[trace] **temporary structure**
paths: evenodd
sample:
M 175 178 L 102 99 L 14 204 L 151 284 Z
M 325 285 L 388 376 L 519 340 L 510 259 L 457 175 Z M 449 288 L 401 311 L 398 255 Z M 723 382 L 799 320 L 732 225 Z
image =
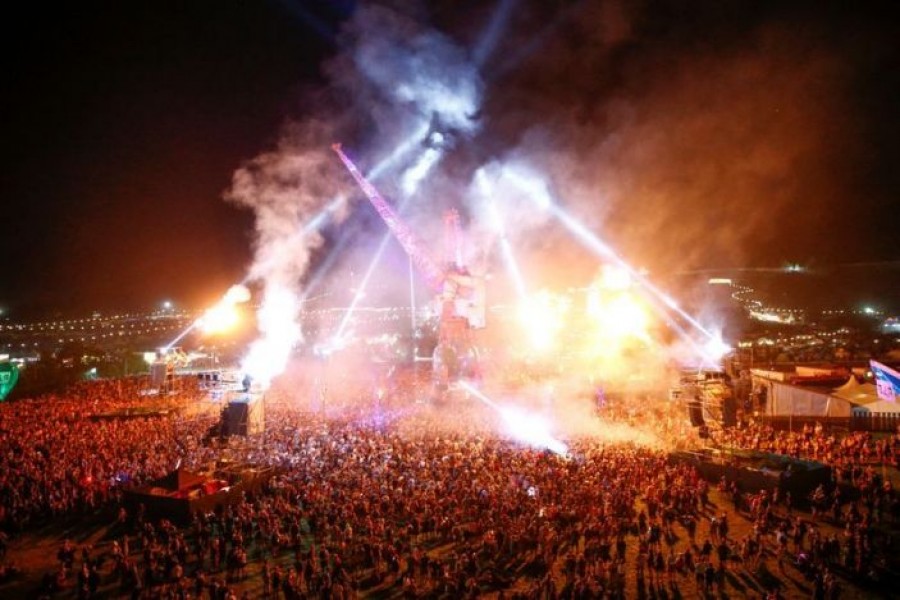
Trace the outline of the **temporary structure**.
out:
M 765 413 L 771 416 L 837 417 L 851 417 L 852 404 L 849 400 L 827 393 L 774 381 L 767 382 L 768 396 Z
M 851 376 L 846 383 L 842 386 L 833 390 L 832 395 L 850 402 L 855 405 L 867 405 L 878 401 L 877 391 L 875 385 L 870 383 L 859 383 L 855 376 Z

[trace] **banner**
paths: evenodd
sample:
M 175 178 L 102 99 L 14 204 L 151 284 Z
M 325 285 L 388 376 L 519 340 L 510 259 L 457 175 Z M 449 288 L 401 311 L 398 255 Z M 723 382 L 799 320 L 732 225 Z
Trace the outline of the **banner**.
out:
M 4 400 L 16 384 L 18 379 L 18 369 L 15 365 L 8 362 L 0 363 L 0 401 Z
M 897 402 L 900 397 L 900 373 L 874 360 L 870 360 L 870 367 L 875 377 L 876 383 L 877 394 L 880 399 L 892 402 Z

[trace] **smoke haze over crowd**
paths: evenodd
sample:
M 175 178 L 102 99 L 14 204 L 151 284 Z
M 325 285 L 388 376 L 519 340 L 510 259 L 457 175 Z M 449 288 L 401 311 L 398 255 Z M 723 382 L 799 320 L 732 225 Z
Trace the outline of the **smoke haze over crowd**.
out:
M 206 302 L 243 277 L 278 279 L 295 291 L 333 244 L 342 219 L 365 207 L 328 147 L 341 140 L 367 170 L 421 130 L 449 135 L 446 146 L 412 193 L 402 180 L 422 151 L 421 143 L 376 182 L 395 203 L 409 196 L 408 217 L 428 236 L 437 229 L 442 208 L 457 205 L 474 234 L 484 228 L 472 189 L 479 167 L 513 165 L 540 173 L 550 195 L 632 263 L 656 273 L 746 265 L 779 266 L 788 260 L 819 264 L 896 261 L 898 128 L 898 49 L 886 2 L 859 7 L 825 7 L 813 2 L 720 3 L 504 0 L 496 3 L 335 3 L 327 8 L 294 1 L 224 9 L 205 2 L 175 10 L 88 6 L 22 17 L 36 35 L 28 44 L 6 48 L 11 65 L 2 179 L 9 225 L 1 248 L 11 267 L 0 303 L 22 311 L 42 306 L 63 309 L 130 306 L 171 296 L 184 302 Z M 533 286 L 584 281 L 595 275 L 598 261 L 551 219 L 523 212 L 505 225 Z M 358 231 L 337 269 L 365 269 L 355 257 L 383 236 L 381 222 L 359 215 L 346 224 Z M 323 235 L 294 233 L 341 193 L 351 200 Z M 398 250 L 391 245 L 382 270 L 396 269 Z M 499 270 L 497 249 L 479 251 Z

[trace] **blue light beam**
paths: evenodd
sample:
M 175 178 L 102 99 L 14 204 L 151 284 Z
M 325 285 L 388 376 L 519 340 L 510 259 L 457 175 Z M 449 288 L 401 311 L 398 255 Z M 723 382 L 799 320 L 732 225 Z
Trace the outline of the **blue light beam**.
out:
M 508 24 L 509 18 L 513 8 L 517 4 L 517 0 L 499 0 L 496 5 L 491 17 L 481 34 L 479 39 L 472 52 L 473 63 L 480 69 L 492 54 L 506 29 Z

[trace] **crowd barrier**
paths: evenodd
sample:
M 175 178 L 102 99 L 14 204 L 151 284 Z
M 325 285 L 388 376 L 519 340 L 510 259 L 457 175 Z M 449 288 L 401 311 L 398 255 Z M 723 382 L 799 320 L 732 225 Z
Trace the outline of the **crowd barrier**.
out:
M 873 432 L 897 432 L 900 425 L 900 413 L 883 413 L 881 414 L 856 414 L 850 417 L 824 417 L 802 416 L 771 416 L 767 415 L 758 417 L 758 421 L 768 425 L 777 430 L 784 431 L 798 431 L 807 425 L 813 427 L 821 425 L 824 430 L 830 432 L 864 431 Z

